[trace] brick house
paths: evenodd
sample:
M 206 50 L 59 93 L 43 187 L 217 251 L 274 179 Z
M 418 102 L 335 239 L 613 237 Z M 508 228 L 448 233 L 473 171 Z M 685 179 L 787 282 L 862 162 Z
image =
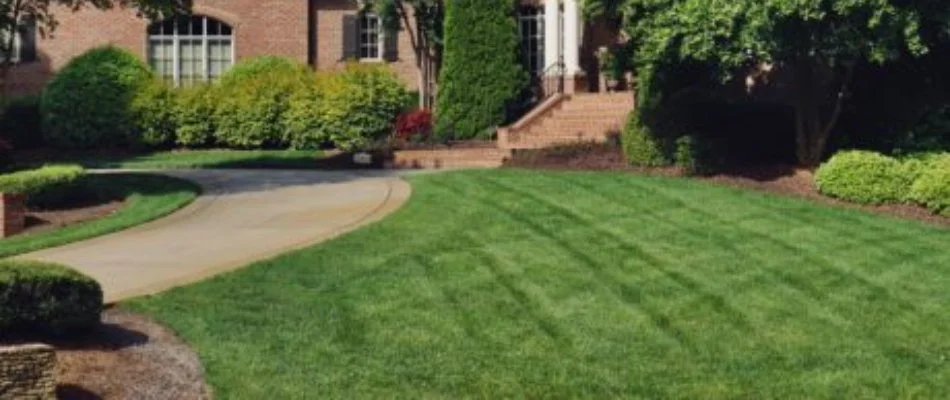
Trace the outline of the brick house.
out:
M 44 37 L 28 27 L 20 32 L 17 48 L 18 57 L 8 79 L 8 90 L 15 94 L 39 92 L 52 75 L 72 58 L 94 47 L 110 44 L 126 49 L 140 56 L 169 83 L 181 86 L 214 79 L 236 62 L 256 56 L 273 55 L 291 58 L 319 70 L 340 68 L 348 61 L 386 64 L 413 90 L 419 90 L 423 81 L 408 31 L 388 36 L 381 28 L 379 18 L 361 11 L 357 0 L 194 0 L 193 16 L 163 21 L 148 21 L 136 16 L 135 10 L 119 9 L 101 11 L 89 7 L 73 12 L 65 8 L 53 11 L 60 24 L 52 36 Z M 574 111 L 569 103 L 586 92 L 598 92 L 596 48 L 618 41 L 618 36 L 607 29 L 605 21 L 583 22 L 578 0 L 523 0 L 517 16 L 522 37 L 524 66 L 534 76 L 541 91 L 538 108 L 508 130 L 508 140 L 528 134 L 527 129 L 565 110 L 567 115 L 580 115 L 589 107 L 598 109 L 604 127 L 617 128 L 616 114 L 626 114 L 632 106 L 632 98 L 621 105 L 615 113 L 604 112 L 603 108 L 618 102 L 605 94 L 600 100 L 588 99 Z M 576 124 L 559 136 L 602 137 L 604 132 L 575 134 L 576 127 L 592 130 L 589 123 L 572 121 Z

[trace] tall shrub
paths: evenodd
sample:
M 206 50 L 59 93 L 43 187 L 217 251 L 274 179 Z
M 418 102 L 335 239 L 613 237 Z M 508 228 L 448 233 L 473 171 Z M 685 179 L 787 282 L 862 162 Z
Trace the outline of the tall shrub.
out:
M 109 46 L 91 50 L 69 62 L 53 79 L 44 90 L 41 101 L 41 111 L 43 115 L 43 129 L 46 142 L 54 146 L 65 148 L 86 148 L 123 145 L 129 145 L 129 134 L 137 130 L 133 102 L 141 91 L 149 85 L 155 77 L 144 63 L 129 52 Z
M 507 121 L 507 108 L 527 83 L 527 75 L 518 60 L 519 34 L 514 14 L 514 2 L 510 0 L 459 0 L 447 2 L 444 27 L 445 37 L 444 57 L 436 106 L 436 130 L 439 135 L 460 139 L 490 136 L 493 128 Z
M 192 148 L 198 148 L 213 145 L 215 129 L 214 119 L 210 117 L 215 112 L 215 103 L 211 87 L 206 84 L 178 90 L 175 99 L 173 110 L 176 126 L 175 136 L 177 145 Z

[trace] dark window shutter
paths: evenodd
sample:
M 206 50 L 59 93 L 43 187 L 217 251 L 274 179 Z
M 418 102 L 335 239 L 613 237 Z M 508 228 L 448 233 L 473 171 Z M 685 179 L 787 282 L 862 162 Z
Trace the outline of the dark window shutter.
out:
M 360 59 L 359 46 L 359 18 L 355 15 L 345 15 L 343 18 L 343 39 L 342 60 L 347 61 L 354 61 Z
M 398 50 L 399 34 L 399 30 L 394 30 L 385 32 L 384 37 L 384 42 L 383 59 L 387 61 L 392 62 L 398 61 L 399 54 Z
M 37 61 L 37 31 L 36 22 L 31 19 L 20 26 L 18 33 L 20 36 L 19 62 L 24 63 Z

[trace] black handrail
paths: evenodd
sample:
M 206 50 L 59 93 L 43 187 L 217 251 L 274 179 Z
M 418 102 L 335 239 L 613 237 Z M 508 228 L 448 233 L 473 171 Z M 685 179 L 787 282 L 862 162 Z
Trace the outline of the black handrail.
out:
M 562 56 L 558 61 L 544 69 L 536 78 L 540 83 L 541 90 L 539 101 L 540 103 L 555 95 L 564 93 L 565 87 L 566 65 Z

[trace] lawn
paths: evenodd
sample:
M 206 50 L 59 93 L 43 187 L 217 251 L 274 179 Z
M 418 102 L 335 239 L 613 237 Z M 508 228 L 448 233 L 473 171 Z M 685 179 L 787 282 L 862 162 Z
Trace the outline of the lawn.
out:
M 6 257 L 62 245 L 99 236 L 142 224 L 166 215 L 183 207 L 195 199 L 200 192 L 200 186 L 184 180 L 165 176 L 145 174 L 95 174 L 86 176 L 75 186 L 83 191 L 83 196 L 91 196 L 104 199 L 125 199 L 125 205 L 116 212 L 106 217 L 42 233 L 18 235 L 0 240 L 0 257 Z M 63 192 L 63 196 L 76 195 L 67 190 Z
M 45 164 L 52 161 L 79 164 L 87 168 L 165 169 L 231 168 L 243 168 L 308 169 L 317 167 L 317 161 L 324 157 L 321 151 L 266 150 L 179 150 L 137 154 L 82 152 L 78 153 L 45 154 L 29 155 L 17 161 L 21 165 Z M 35 163 L 32 158 L 37 158 Z
M 200 352 L 217 397 L 227 399 L 304 398 L 944 398 L 950 395 L 950 255 L 950 229 L 693 181 L 612 173 L 550 173 L 504 170 L 421 175 L 411 178 L 414 194 L 408 205 L 384 221 L 325 244 L 292 253 L 207 281 L 122 305 L 154 316 L 176 330 Z

